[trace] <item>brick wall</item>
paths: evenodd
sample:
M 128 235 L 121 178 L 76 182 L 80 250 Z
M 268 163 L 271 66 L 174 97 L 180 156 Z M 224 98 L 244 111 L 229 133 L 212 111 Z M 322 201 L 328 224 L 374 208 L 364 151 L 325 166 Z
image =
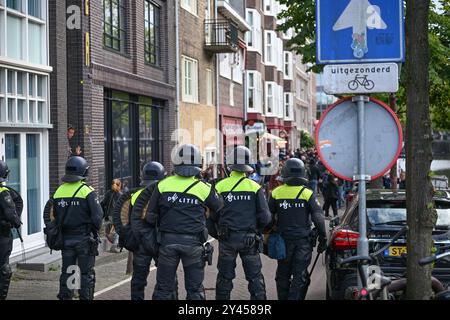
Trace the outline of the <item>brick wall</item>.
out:
M 50 120 L 54 127 L 49 132 L 49 154 L 50 194 L 56 190 L 61 178 L 64 174 L 64 169 L 67 158 L 68 143 L 66 134 L 67 130 L 67 84 L 66 79 L 67 75 L 66 62 L 66 7 L 64 1 L 49 0 L 49 14 L 48 19 L 49 33 L 55 36 L 49 38 L 49 48 L 50 64 L 53 68 L 53 72 L 50 75 Z

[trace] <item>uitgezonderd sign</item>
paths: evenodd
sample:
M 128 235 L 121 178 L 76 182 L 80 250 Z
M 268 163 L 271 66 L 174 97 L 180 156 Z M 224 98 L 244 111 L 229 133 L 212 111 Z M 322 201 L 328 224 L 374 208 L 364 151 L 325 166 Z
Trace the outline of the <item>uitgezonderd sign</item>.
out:
M 351 64 L 329 65 L 324 67 L 323 77 L 324 91 L 328 94 L 341 94 L 348 93 L 352 94 L 371 93 L 396 92 L 398 91 L 398 67 L 396 63 L 381 63 L 379 64 Z

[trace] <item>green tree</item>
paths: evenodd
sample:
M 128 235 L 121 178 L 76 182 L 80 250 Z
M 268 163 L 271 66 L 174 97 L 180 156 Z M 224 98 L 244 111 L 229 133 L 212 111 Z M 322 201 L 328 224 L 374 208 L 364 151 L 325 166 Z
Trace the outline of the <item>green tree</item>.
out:
M 306 131 L 302 130 L 301 132 L 300 143 L 300 147 L 303 148 L 311 148 L 315 146 L 315 144 L 314 140 Z

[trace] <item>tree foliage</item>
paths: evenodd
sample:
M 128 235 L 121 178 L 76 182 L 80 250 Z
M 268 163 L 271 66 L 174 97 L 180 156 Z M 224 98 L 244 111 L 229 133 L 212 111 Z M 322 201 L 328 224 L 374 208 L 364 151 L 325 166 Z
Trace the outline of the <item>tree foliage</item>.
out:
M 430 13 L 430 29 L 429 34 L 430 56 L 429 70 L 430 74 L 430 86 L 429 90 L 430 98 L 430 108 L 433 127 L 437 129 L 450 130 L 450 0 L 438 0 L 439 10 L 432 2 Z M 288 43 L 292 51 L 302 56 L 303 63 L 311 65 L 311 70 L 317 73 L 322 72 L 323 66 L 316 64 L 316 45 L 315 40 L 316 34 L 315 0 L 280 0 L 280 3 L 286 5 L 287 9 L 278 16 L 286 21 L 280 26 L 280 30 L 286 31 L 291 28 L 294 30 L 294 36 Z M 404 68 L 402 68 L 399 90 L 397 94 L 397 100 L 398 108 L 397 113 L 402 122 L 406 123 L 406 81 Z M 377 94 L 376 98 L 388 102 L 388 94 Z
M 313 148 L 315 145 L 314 139 L 310 136 L 309 135 L 306 131 L 302 130 L 301 132 L 300 143 L 300 147 L 303 148 L 310 149 L 308 148 Z

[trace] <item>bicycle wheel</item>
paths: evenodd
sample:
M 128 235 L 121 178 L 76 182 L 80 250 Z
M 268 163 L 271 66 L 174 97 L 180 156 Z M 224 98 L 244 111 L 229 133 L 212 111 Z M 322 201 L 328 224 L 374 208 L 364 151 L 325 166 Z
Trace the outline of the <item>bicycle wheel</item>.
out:
M 353 80 L 349 82 L 348 85 L 349 89 L 353 91 L 358 89 L 358 85 L 359 86 L 357 81 L 355 80 Z
M 364 85 L 364 86 L 367 90 L 371 90 L 373 89 L 375 85 L 373 81 L 371 80 L 367 80 Z

